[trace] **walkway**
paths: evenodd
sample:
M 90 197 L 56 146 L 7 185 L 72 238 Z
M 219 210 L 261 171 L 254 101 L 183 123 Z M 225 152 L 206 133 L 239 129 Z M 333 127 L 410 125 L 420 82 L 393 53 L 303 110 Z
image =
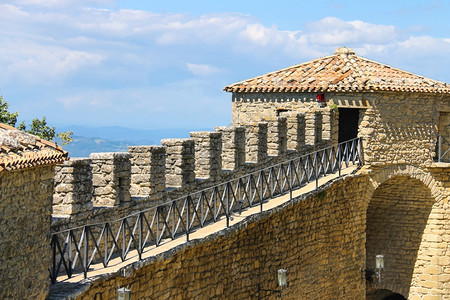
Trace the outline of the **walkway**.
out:
M 100 263 L 91 265 L 89 271 L 89 277 L 85 280 L 82 272 L 68 279 L 66 275 L 62 275 L 57 278 L 58 284 L 52 286 L 51 296 L 55 297 L 54 293 L 58 288 L 61 283 L 81 283 L 91 281 L 92 279 L 105 274 L 112 274 L 129 265 L 139 261 L 138 251 L 134 250 L 129 252 L 126 261 L 122 262 L 120 257 L 111 260 L 106 268 Z M 150 246 L 146 248 L 142 255 L 142 261 L 175 248 L 186 243 L 186 236 L 181 236 L 173 240 L 169 239 L 163 240 L 159 246 Z M 190 240 L 200 240 L 210 235 L 226 229 L 226 219 L 223 215 L 220 220 L 207 226 L 198 229 L 190 234 Z M 230 227 L 242 221 L 249 216 L 260 213 L 260 206 L 258 205 L 242 210 L 240 215 L 233 215 L 233 220 L 230 221 Z M 268 200 L 263 204 L 263 211 L 267 211 L 279 206 L 289 201 L 290 197 L 288 192 L 287 194 Z M 314 181 L 292 192 L 293 198 L 312 191 L 316 190 L 316 183 Z M 337 173 L 319 179 L 319 187 L 339 177 Z M 349 174 L 356 170 L 358 166 L 354 165 L 342 170 L 341 176 Z M 123 276 L 130 275 L 122 273 Z

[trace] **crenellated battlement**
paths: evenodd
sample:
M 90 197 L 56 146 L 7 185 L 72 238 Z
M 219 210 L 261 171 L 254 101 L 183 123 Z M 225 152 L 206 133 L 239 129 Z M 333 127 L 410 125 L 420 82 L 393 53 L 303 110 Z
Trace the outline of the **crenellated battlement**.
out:
M 245 141 L 245 126 L 235 127 L 230 126 L 228 127 L 222 126 L 224 127 L 217 127 L 214 129 L 222 134 L 222 169 L 229 170 L 238 169 L 245 165 L 246 160 Z
M 166 148 L 162 146 L 128 146 L 128 151 L 131 155 L 131 184 L 130 193 L 131 195 L 142 196 L 159 193 L 165 191 L 166 187 L 166 180 L 165 176 L 166 172 Z
M 269 121 L 251 123 L 242 126 L 216 127 L 214 132 L 190 132 L 190 138 L 161 140 L 161 146 L 129 146 L 128 152 L 114 153 L 92 153 L 89 158 L 72 159 L 57 167 L 54 180 L 55 186 L 53 198 L 53 231 L 85 223 L 117 218 L 135 211 L 159 204 L 197 190 L 215 185 L 261 167 L 290 155 L 297 155 L 303 151 L 310 151 L 322 146 L 332 144 L 332 140 L 321 140 L 327 133 L 321 133 L 322 128 L 329 130 L 338 124 L 316 124 L 331 119 L 316 113 L 311 115 L 297 114 L 293 116 L 283 115 Z M 311 146 L 306 141 L 315 141 Z
M 131 186 L 131 154 L 127 153 L 111 153 L 93 153 L 88 157 L 91 158 L 93 190 L 93 202 L 95 207 L 112 206 L 116 206 L 131 200 L 130 190 Z

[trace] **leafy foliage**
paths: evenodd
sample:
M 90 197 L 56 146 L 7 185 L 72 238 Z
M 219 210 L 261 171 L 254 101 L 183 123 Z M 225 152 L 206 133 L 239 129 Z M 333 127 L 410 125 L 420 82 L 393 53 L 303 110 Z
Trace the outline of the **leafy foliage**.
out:
M 71 131 L 67 131 L 65 132 L 61 132 L 57 134 L 57 138 L 58 138 L 63 142 L 60 144 L 65 145 L 66 145 L 72 142 L 73 141 L 72 134 L 73 136 L 73 132 Z
M 71 131 L 62 132 L 57 134 L 56 133 L 55 127 L 51 127 L 47 124 L 46 117 L 42 117 L 42 119 L 34 118 L 31 122 L 28 130 L 24 120 L 17 126 L 17 129 L 27 132 L 49 141 L 53 141 L 56 135 L 62 142 L 62 145 L 68 145 L 72 140 L 72 136 L 73 132 Z M 2 96 L 0 96 L 0 122 L 5 123 L 11 126 L 15 127 L 17 122 L 18 112 L 12 113 L 8 112 L 8 102 L 4 101 Z
M 9 113 L 8 110 L 9 104 L 5 101 L 3 100 L 3 96 L 0 95 L 0 122 L 3 123 L 7 124 L 14 127 L 17 121 L 18 114 L 17 112 L 13 113 Z

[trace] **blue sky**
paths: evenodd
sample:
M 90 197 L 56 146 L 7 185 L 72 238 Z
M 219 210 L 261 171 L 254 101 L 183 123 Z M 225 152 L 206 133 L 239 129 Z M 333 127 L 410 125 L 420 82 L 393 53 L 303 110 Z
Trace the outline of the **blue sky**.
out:
M 0 0 L 0 92 L 10 104 L 10 110 L 20 112 L 20 118 L 28 122 L 34 117 L 46 116 L 51 125 L 119 126 L 148 129 L 169 128 L 208 128 L 231 124 L 231 95 L 222 91 L 224 86 L 245 79 L 330 54 L 341 45 L 353 48 L 358 55 L 441 81 L 450 82 L 450 1 L 429 1 L 399 0 L 357 1 L 343 0 L 303 1 L 281 0 L 276 1 L 230 0 L 225 1 L 187 0 L 142 1 L 134 0 Z

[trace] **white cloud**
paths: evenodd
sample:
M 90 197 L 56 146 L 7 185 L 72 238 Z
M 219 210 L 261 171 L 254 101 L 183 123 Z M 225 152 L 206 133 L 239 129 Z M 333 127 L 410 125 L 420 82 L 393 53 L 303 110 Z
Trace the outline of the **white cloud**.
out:
M 205 64 L 201 64 L 187 63 L 187 67 L 194 75 L 203 76 L 207 76 L 219 73 L 220 71 L 220 69 L 210 65 Z
M 275 26 L 266 26 L 254 17 L 237 13 L 220 13 L 197 16 L 189 14 L 157 13 L 139 10 L 121 9 L 100 9 L 94 6 L 108 0 L 89 1 L 63 0 L 57 10 L 45 5 L 56 1 L 20 0 L 0 5 L 0 86 L 2 90 L 15 89 L 24 98 L 34 98 L 21 93 L 28 90 L 58 104 L 66 113 L 65 118 L 73 117 L 74 123 L 83 114 L 86 122 L 96 116 L 103 118 L 102 111 L 118 120 L 122 116 L 136 122 L 136 118 L 142 118 L 144 122 L 158 123 L 171 118 L 170 113 L 174 114 L 173 118 L 195 116 L 198 108 L 214 102 L 214 97 L 224 98 L 229 96 L 221 92 L 222 87 L 245 76 L 259 75 L 261 70 L 265 72 L 333 53 L 338 46 L 350 46 L 360 55 L 389 64 L 419 73 L 422 69 L 433 74 L 429 60 L 442 61 L 449 65 L 450 39 L 400 34 L 397 27 L 370 23 L 359 20 L 347 21 L 329 16 L 300 28 L 281 30 Z M 206 113 L 202 120 L 225 119 L 223 113 L 218 109 L 211 114 Z M 224 101 L 220 108 L 224 110 L 230 104 Z M 443 80 L 437 72 L 432 77 Z M 63 9 L 72 5 L 75 9 Z M 62 115 L 59 110 L 54 116 Z
M 428 36 L 422 36 L 414 37 L 414 36 L 398 43 L 399 47 L 404 51 L 409 53 L 413 52 L 417 55 L 427 56 L 432 55 L 437 52 L 445 52 L 450 53 L 450 39 L 441 39 Z
M 384 43 L 392 41 L 396 38 L 397 34 L 394 26 L 379 25 L 367 23 L 359 20 L 351 21 L 346 21 L 332 17 L 326 17 L 324 19 L 308 24 L 308 29 L 307 38 L 311 44 L 326 45 L 342 45 L 358 43 Z
M 50 8 L 54 9 L 55 8 L 60 8 L 73 6 L 96 5 L 104 5 L 109 4 L 115 2 L 112 0 L 15 0 L 9 1 L 16 5 L 23 6 L 32 6 Z
M 24 41 L 15 41 L 4 44 L 0 49 L 0 64 L 4 72 L 0 72 L 0 76 L 5 81 L 9 81 L 6 79 L 19 79 L 24 80 L 29 84 L 38 84 L 43 83 L 47 85 L 53 80 L 59 80 L 63 76 L 75 71 L 87 65 L 97 64 L 103 60 L 101 55 L 54 46 L 37 44 L 32 42 L 28 43 Z

